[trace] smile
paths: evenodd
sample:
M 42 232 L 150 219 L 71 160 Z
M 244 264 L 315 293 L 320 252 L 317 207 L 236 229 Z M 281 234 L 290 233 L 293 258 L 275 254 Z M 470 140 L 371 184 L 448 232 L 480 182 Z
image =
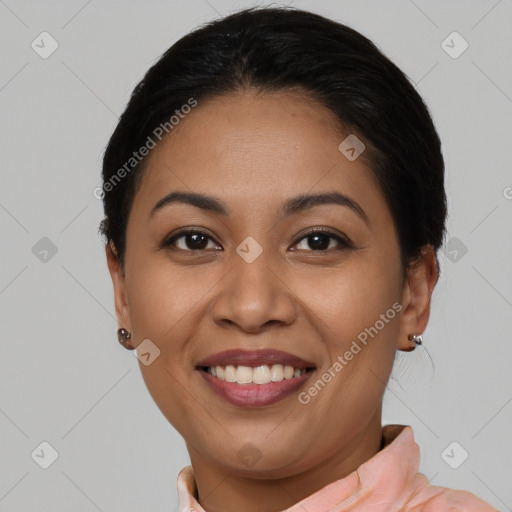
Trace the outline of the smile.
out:
M 262 365 L 257 367 L 237 366 L 232 365 L 212 367 L 200 367 L 198 372 L 212 391 L 229 403 L 238 407 L 253 408 L 267 406 L 280 401 L 300 390 L 314 373 L 314 368 L 298 368 L 276 364 L 274 365 Z
M 279 382 L 300 377 L 313 368 L 295 368 L 289 365 L 274 364 L 272 365 L 261 365 L 256 367 L 252 367 L 240 365 L 239 366 L 231 365 L 223 366 L 203 367 L 203 370 L 207 372 L 214 377 L 223 381 L 242 385 L 251 384 L 263 385 L 272 382 Z

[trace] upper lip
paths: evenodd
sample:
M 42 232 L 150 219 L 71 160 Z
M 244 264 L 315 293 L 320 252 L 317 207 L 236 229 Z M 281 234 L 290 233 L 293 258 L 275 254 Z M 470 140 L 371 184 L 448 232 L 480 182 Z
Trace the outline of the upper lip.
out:
M 267 364 L 279 364 L 292 366 L 295 368 L 314 368 L 315 364 L 292 354 L 282 351 L 274 349 L 245 350 L 235 349 L 231 349 L 211 355 L 199 362 L 197 367 L 210 367 L 231 365 L 236 366 L 240 365 L 242 366 L 255 367 Z

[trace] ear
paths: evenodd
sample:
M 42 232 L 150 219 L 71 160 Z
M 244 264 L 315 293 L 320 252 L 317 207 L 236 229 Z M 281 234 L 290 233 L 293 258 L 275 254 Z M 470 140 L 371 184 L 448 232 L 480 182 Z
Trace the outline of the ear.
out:
M 116 315 L 119 327 L 125 328 L 131 333 L 131 322 L 129 310 L 129 306 L 127 297 L 125 279 L 124 273 L 119 263 L 116 248 L 111 240 L 105 247 L 108 267 L 111 277 L 113 283 L 115 307 Z
M 404 285 L 402 293 L 401 302 L 403 308 L 403 312 L 400 319 L 400 330 L 398 342 L 398 350 L 409 351 L 415 349 L 415 342 L 409 340 L 408 336 L 415 333 L 422 334 L 426 328 L 429 318 L 432 292 L 437 282 L 439 275 L 438 263 L 436 259 L 435 250 L 431 244 L 423 246 L 420 256 L 411 263 Z

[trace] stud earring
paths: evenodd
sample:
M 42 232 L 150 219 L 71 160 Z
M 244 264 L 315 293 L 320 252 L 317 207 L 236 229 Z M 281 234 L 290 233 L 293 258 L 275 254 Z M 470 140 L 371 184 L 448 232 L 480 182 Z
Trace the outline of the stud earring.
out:
M 409 341 L 414 341 L 415 345 L 422 345 L 422 341 L 423 342 L 421 334 L 413 333 L 415 334 L 410 334 L 408 337 Z
M 131 344 L 127 341 L 132 338 L 131 337 L 131 333 L 125 329 L 124 328 L 120 328 L 117 332 L 118 339 L 119 343 L 129 350 L 134 350 L 135 347 L 131 346 Z

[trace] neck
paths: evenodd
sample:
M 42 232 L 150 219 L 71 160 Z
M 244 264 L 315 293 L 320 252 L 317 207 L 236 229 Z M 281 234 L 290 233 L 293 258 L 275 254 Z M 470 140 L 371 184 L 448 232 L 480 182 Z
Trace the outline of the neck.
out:
M 279 479 L 269 478 L 270 472 L 265 472 L 261 478 L 249 478 L 216 465 L 189 446 L 188 448 L 198 490 L 198 501 L 206 512 L 273 512 L 283 511 L 331 483 L 347 476 L 382 449 L 382 431 L 380 411 L 377 416 L 364 428 L 326 459 L 298 474 Z

